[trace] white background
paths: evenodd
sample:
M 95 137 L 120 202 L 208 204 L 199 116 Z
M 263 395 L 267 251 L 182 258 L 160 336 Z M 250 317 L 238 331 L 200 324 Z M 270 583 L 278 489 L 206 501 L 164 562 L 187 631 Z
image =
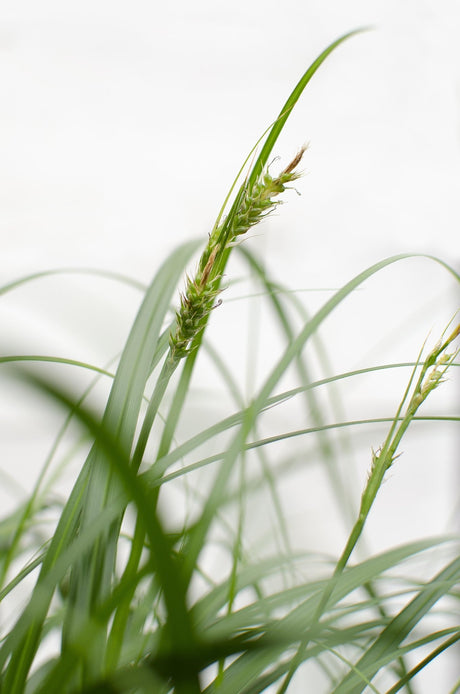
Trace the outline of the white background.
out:
M 253 144 L 277 114 L 302 72 L 327 44 L 350 29 L 371 25 L 375 28 L 346 42 L 322 66 L 300 101 L 274 151 L 285 165 L 305 142 L 311 143 L 303 164 L 306 174 L 278 214 L 253 234 L 250 247 L 258 249 L 274 276 L 296 290 L 338 287 L 373 262 L 399 252 L 434 254 L 459 269 L 460 99 L 460 12 L 457 0 L 365 0 L 205 1 L 161 3 L 146 0 L 73 2 L 4 0 L 0 12 L 0 183 L 1 285 L 35 271 L 66 267 L 89 267 L 121 272 L 147 283 L 164 258 L 178 243 L 197 236 L 206 237 L 234 175 Z M 413 259 L 391 266 L 351 299 L 324 334 L 336 371 L 379 362 L 414 359 L 430 329 L 432 346 L 458 306 L 458 288 L 445 270 L 427 259 Z M 97 279 L 59 276 L 18 289 L 1 298 L 2 352 L 51 353 L 101 363 L 121 345 L 141 296 Z M 457 481 L 454 425 L 446 425 L 435 438 L 428 430 L 407 454 L 408 463 L 394 470 L 375 512 L 374 549 L 453 528 Z M 2 402 L 2 455 L 7 469 L 26 484 L 35 467 L 30 453 L 38 444 L 18 424 L 23 400 Z M 386 380 L 370 391 L 357 390 L 346 414 L 372 416 L 393 413 L 403 381 Z M 229 303 L 214 320 L 227 337 L 242 320 Z M 457 404 L 453 380 L 429 410 L 452 414 Z M 447 691 L 441 680 L 448 668 L 427 676 L 424 692 Z M 28 402 L 38 442 L 47 417 Z M 312 294 L 312 309 L 330 294 Z M 364 476 L 368 459 L 358 468 Z M 259 359 L 270 361 L 265 348 Z

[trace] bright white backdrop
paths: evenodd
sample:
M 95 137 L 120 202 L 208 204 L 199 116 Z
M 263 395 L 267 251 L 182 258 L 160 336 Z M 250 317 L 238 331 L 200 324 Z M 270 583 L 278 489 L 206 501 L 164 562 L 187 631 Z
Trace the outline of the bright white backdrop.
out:
M 3 2 L 1 13 L 1 169 L 3 265 L 11 275 L 42 265 L 92 262 L 135 272 L 148 280 L 156 258 L 188 236 L 206 233 L 239 162 L 278 111 L 289 91 L 310 61 L 335 37 L 359 26 L 373 25 L 377 29 L 346 44 L 323 66 L 296 111 L 277 153 L 288 158 L 303 141 L 312 143 L 306 166 L 310 174 L 302 189 L 305 197 L 292 215 L 304 215 L 287 242 L 270 241 L 302 282 L 306 272 L 314 284 L 331 278 L 339 282 L 369 259 L 404 249 L 438 253 L 451 258 L 459 253 L 453 246 L 458 226 L 459 140 L 459 10 L 455 0 L 356 1 L 343 3 L 338 0 L 270 2 L 110 2 Z M 306 260 L 289 250 L 294 242 L 305 242 Z M 312 252 L 307 241 L 312 232 L 324 242 Z M 325 268 L 317 260 L 326 254 Z
M 311 143 L 304 162 L 306 175 L 278 215 L 255 232 L 251 245 L 259 250 L 276 277 L 296 289 L 338 287 L 369 264 L 396 252 L 434 253 L 459 269 L 460 101 L 460 14 L 458 0 L 310 0 L 260 1 L 179 0 L 173 3 L 98 0 L 74 2 L 4 0 L 0 12 L 0 118 L 1 284 L 31 272 L 60 267 L 89 267 L 120 271 L 147 283 L 167 253 L 182 241 L 197 236 L 206 237 L 240 162 L 278 111 L 303 70 L 329 42 L 352 28 L 372 25 L 374 30 L 356 37 L 339 48 L 316 75 L 293 114 L 275 152 L 286 163 L 304 142 Z M 337 370 L 373 362 L 414 359 L 430 328 L 435 339 L 458 306 L 458 291 L 446 272 L 427 260 L 412 260 L 388 270 L 352 299 L 325 335 Z M 50 352 L 101 363 L 125 333 L 140 297 L 125 290 L 101 298 L 102 283 L 55 278 L 2 299 L 3 351 Z M 417 469 L 400 466 L 382 492 L 386 499 L 376 517 L 377 547 L 445 530 L 453 523 L 455 464 L 453 426 L 427 445 L 425 460 Z M 2 403 L 3 459 L 13 457 L 15 409 Z M 455 384 L 450 383 L 437 403 L 439 411 L 451 412 L 456 405 Z M 380 386 L 369 405 L 371 411 L 382 402 L 394 405 L 394 389 Z M 230 306 L 215 319 L 215 329 L 241 318 Z M 19 469 L 30 470 L 29 442 L 24 442 L 24 461 L 16 461 Z M 348 412 L 369 401 L 369 392 L 358 393 Z M 414 495 L 414 505 L 396 514 L 387 510 L 404 507 L 409 494 Z M 313 303 L 322 301 L 327 294 L 319 293 Z

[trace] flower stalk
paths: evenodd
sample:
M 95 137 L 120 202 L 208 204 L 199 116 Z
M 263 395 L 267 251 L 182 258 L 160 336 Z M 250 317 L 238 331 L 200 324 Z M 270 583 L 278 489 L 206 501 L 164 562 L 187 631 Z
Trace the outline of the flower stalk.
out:
M 445 340 L 442 338 L 430 352 L 423 363 L 416 384 L 411 393 L 411 389 L 420 361 L 420 354 L 384 444 L 378 451 L 372 451 L 372 462 L 366 485 L 362 494 L 358 517 L 349 536 L 345 547 L 335 567 L 333 574 L 320 599 L 307 635 L 300 645 L 292 660 L 290 667 L 276 694 L 285 694 L 295 671 L 302 662 L 303 656 L 319 625 L 321 617 L 325 610 L 333 592 L 336 580 L 344 571 L 351 555 L 359 540 L 378 492 L 383 482 L 385 475 L 397 457 L 396 452 L 403 436 L 419 409 L 430 393 L 444 381 L 444 375 L 459 353 L 460 348 L 449 354 L 445 351 L 460 334 L 460 323 Z M 401 415 L 408 400 L 405 413 Z
M 404 414 L 401 419 L 401 413 L 407 400 L 417 367 L 413 371 L 410 381 L 384 444 L 377 452 L 372 451 L 372 464 L 367 483 L 362 495 L 358 518 L 344 550 L 336 568 L 336 574 L 340 573 L 346 565 L 351 554 L 361 534 L 372 506 L 385 475 L 397 457 L 396 452 L 403 436 L 422 404 L 433 390 L 437 388 L 444 380 L 444 375 L 459 353 L 458 349 L 449 355 L 446 351 L 449 346 L 460 334 L 460 323 L 446 340 L 441 339 L 428 355 L 422 365 L 418 379 L 410 397 Z

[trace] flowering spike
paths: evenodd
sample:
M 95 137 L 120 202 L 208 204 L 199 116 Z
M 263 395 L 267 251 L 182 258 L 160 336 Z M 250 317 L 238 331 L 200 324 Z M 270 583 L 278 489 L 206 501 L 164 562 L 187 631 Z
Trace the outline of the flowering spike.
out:
M 262 173 L 254 184 L 242 188 L 238 206 L 231 220 L 227 220 L 211 234 L 199 262 L 197 271 L 194 278 L 187 277 L 185 293 L 180 296 L 180 306 L 176 314 L 176 329 L 170 336 L 170 358 L 175 361 L 187 356 L 197 335 L 204 329 L 210 312 L 222 303 L 220 299 L 216 302 L 220 289 L 221 272 L 218 261 L 223 252 L 235 245 L 235 240 L 261 221 L 274 210 L 280 202 L 273 199 L 285 190 L 288 184 L 298 179 L 300 174 L 295 171 L 307 147 L 303 147 L 283 171 L 276 177 L 272 177 L 268 170 Z

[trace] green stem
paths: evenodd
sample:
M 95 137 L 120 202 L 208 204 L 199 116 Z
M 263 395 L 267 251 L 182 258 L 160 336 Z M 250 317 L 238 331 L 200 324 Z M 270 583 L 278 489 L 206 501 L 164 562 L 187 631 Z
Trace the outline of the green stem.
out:
M 131 546 L 131 550 L 129 558 L 122 577 L 120 581 L 120 585 L 124 583 L 131 584 L 131 588 L 124 593 L 121 603 L 117 606 L 107 643 L 105 672 L 109 674 L 117 668 L 124 640 L 124 636 L 130 612 L 131 602 L 138 584 L 135 580 L 145 542 L 145 528 L 139 519 L 137 519 L 135 531 Z
M 179 360 L 172 358 L 170 352 L 164 363 L 157 381 L 146 412 L 131 462 L 132 468 L 137 472 L 141 463 L 152 427 L 164 394 L 171 378 L 178 365 Z

